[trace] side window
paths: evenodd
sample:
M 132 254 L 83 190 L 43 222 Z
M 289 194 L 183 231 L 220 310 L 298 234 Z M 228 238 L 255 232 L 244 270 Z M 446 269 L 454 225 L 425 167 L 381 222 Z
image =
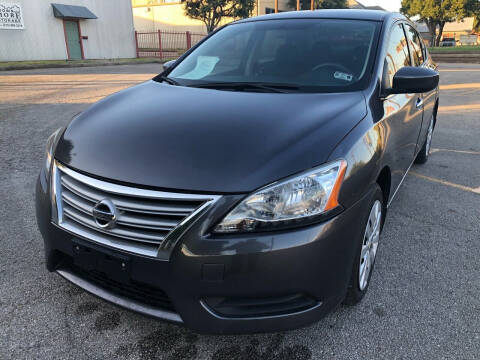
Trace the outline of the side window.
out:
M 426 61 L 428 59 L 428 55 L 427 46 L 422 36 L 420 36 L 421 43 L 423 52 L 422 51 L 424 61 Z
M 403 29 L 401 25 L 395 25 L 392 29 L 389 40 L 388 41 L 386 58 L 385 59 L 384 77 L 383 79 L 385 88 L 390 88 L 393 82 L 393 77 L 397 71 L 406 66 L 410 66 L 411 63 L 407 43 Z
M 408 24 L 405 24 L 405 29 L 407 37 L 410 50 L 412 55 L 414 66 L 418 66 L 422 65 L 424 61 L 424 57 L 422 47 L 422 41 L 416 30 Z

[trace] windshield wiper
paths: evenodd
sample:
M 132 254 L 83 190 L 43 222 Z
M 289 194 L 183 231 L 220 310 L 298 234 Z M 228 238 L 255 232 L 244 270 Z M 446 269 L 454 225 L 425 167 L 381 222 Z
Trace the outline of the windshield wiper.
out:
M 158 76 L 158 80 L 159 79 L 171 85 L 180 86 L 181 84 L 175 80 L 166 76 L 165 76 L 161 75 L 163 76 Z
M 219 89 L 233 89 L 237 90 L 256 89 L 263 90 L 271 92 L 283 93 L 287 93 L 293 91 L 299 90 L 299 86 L 292 84 L 272 83 L 256 82 L 208 82 L 204 83 L 189 85 L 192 87 L 204 88 Z

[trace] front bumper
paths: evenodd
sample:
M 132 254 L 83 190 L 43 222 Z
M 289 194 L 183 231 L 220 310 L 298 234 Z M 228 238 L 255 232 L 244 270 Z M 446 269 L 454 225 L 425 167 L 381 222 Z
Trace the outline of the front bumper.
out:
M 342 301 L 347 289 L 353 263 L 355 246 L 361 232 L 361 225 L 358 219 L 362 218 L 367 210 L 362 200 L 329 221 L 311 226 L 287 231 L 256 234 L 226 235 L 215 237 L 205 237 L 201 219 L 184 234 L 174 250 L 169 261 L 160 260 L 111 249 L 73 235 L 51 223 L 51 208 L 45 174 L 41 173 L 37 183 L 36 194 L 37 221 L 45 243 L 46 265 L 49 271 L 55 271 L 68 280 L 102 298 L 125 308 L 158 318 L 183 324 L 195 331 L 203 333 L 243 333 L 287 330 L 304 326 L 320 319 Z

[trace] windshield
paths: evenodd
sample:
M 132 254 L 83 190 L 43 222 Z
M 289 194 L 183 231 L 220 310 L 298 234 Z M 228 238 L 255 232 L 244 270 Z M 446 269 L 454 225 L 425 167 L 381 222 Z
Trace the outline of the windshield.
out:
M 288 19 L 282 20 L 256 21 L 232 24 L 217 32 L 200 45 L 169 73 L 168 77 L 173 79 L 181 85 L 194 86 L 223 83 L 259 83 L 273 85 L 295 86 L 296 91 L 349 91 L 362 88 L 368 77 L 376 46 L 376 41 L 379 24 L 371 21 L 328 19 Z

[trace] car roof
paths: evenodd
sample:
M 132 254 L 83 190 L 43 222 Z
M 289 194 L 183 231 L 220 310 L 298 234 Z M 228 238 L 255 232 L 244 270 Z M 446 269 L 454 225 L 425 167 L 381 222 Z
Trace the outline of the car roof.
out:
M 282 19 L 325 18 L 331 18 L 359 20 L 383 21 L 391 17 L 406 19 L 404 16 L 399 13 L 394 13 L 386 11 L 376 10 L 350 9 L 322 9 L 324 10 L 305 11 L 292 11 L 258 16 L 238 21 L 237 22 L 243 22 L 258 21 Z

